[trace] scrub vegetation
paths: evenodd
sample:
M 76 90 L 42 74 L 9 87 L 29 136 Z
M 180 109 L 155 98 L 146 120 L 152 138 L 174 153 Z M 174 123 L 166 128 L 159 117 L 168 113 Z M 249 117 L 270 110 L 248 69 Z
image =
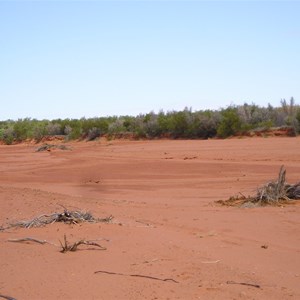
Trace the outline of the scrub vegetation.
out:
M 286 130 L 289 135 L 297 135 L 300 131 L 300 106 L 295 104 L 295 100 L 291 97 L 290 101 L 281 100 L 281 106 L 275 108 L 269 104 L 268 107 L 261 107 L 254 104 L 246 104 L 238 106 L 233 105 L 219 110 L 212 110 L 192 111 L 192 109 L 186 108 L 182 111 L 175 111 L 141 114 L 137 116 L 118 116 L 72 119 L 39 120 L 27 118 L 16 120 L 8 120 L 0 122 L 0 140 L 6 144 L 11 144 L 25 141 L 30 139 L 38 142 L 46 137 L 59 136 L 65 140 L 83 139 L 84 140 L 93 140 L 103 136 L 110 138 L 126 137 L 139 139 L 140 138 L 171 138 L 176 139 L 181 138 L 192 139 L 225 138 L 236 135 L 252 135 L 272 129 L 280 128 Z

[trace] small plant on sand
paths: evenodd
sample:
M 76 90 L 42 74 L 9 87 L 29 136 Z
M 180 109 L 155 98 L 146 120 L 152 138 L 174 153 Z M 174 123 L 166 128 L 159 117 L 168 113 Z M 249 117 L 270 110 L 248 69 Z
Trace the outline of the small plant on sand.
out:
M 99 244 L 92 241 L 82 240 L 75 242 L 71 244 L 69 244 L 67 240 L 66 235 L 64 235 L 64 240 L 62 243 L 60 240 L 61 248 L 60 253 L 65 253 L 71 251 L 69 252 L 74 252 L 78 250 L 78 246 L 83 245 L 91 246 L 95 246 L 99 248 L 99 250 L 106 250 L 106 248 L 100 245 Z

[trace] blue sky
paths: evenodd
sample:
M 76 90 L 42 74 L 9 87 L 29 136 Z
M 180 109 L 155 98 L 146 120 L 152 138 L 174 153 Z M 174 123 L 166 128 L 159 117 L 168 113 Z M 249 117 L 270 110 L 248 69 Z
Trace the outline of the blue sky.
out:
M 297 104 L 300 104 L 300 1 L 273 1 L 131 1 L 0 1 L 0 120 L 29 117 L 41 119 L 90 117 L 113 115 L 133 115 L 161 110 L 179 110 L 191 106 L 193 110 L 216 109 L 233 104 L 254 103 L 264 106 L 270 103 L 275 106 L 280 104 L 280 99 L 294 97 Z

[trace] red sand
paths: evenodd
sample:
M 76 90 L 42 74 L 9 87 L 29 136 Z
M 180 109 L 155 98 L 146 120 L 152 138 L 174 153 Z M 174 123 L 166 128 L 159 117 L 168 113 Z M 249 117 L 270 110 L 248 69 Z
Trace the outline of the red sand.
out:
M 115 216 L 113 223 L 70 225 L 56 223 L 42 228 L 24 229 L 10 229 L 0 233 L 0 294 L 22 299 L 300 299 L 300 260 L 299 203 L 282 207 L 273 207 L 246 209 L 216 206 L 213 201 L 227 198 L 240 192 L 246 195 L 256 193 L 256 187 L 276 178 L 280 166 L 284 164 L 287 170 L 287 180 L 292 183 L 299 181 L 300 167 L 300 138 L 246 138 L 242 139 L 195 141 L 109 141 L 71 143 L 72 151 L 35 152 L 37 145 L 0 146 L 0 224 L 29 219 L 42 214 L 62 211 L 62 206 L 72 209 L 88 210 L 98 217 Z M 58 244 L 65 233 L 69 241 L 101 239 L 98 243 L 107 247 L 107 251 L 89 250 L 83 246 L 76 252 L 60 253 L 59 248 L 48 244 L 42 245 L 35 243 L 13 243 L 6 240 L 14 238 L 31 237 L 45 240 Z M 153 280 L 149 278 L 93 273 L 100 270 L 119 273 L 151 276 L 163 279 L 170 278 L 179 282 Z M 231 282 L 255 284 L 261 287 L 227 283 Z

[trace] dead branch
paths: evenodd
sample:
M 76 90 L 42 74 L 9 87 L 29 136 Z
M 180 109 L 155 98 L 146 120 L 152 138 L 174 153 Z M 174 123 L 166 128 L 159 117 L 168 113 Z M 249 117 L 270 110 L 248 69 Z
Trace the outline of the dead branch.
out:
M 105 271 L 99 270 L 101 271 L 95 271 L 94 274 L 100 273 L 113 275 L 128 276 L 133 277 L 137 277 L 149 279 L 161 281 L 168 282 L 180 283 L 179 282 L 171 278 L 162 279 L 160 278 L 146 275 L 132 274 L 128 274 L 113 272 Z
M 24 237 L 26 238 L 13 239 L 9 239 L 6 241 L 11 242 L 35 242 L 41 244 L 48 244 L 52 245 L 57 246 L 56 244 L 49 242 L 45 240 L 41 240 L 34 238 L 28 237 Z
M 163 279 L 151 276 L 143 275 L 135 274 L 131 274 L 128 276 L 137 277 L 138 277 L 150 279 L 161 281 L 166 281 L 164 282 L 171 281 L 169 282 L 179 283 L 179 282 L 171 278 L 169 278 Z
M 142 224 L 146 226 L 139 226 L 142 227 L 155 227 L 153 225 L 147 222 L 140 220 L 136 220 L 136 222 Z
M 203 261 L 200 263 L 207 264 L 213 264 L 218 263 L 222 260 L 216 260 L 214 261 Z
M 27 238 L 13 239 L 9 239 L 6 241 L 11 242 L 35 242 L 41 244 L 49 243 L 45 240 L 39 240 L 34 238 L 26 237 Z
M 82 240 L 72 243 L 74 244 L 69 244 L 67 240 L 66 235 L 64 235 L 64 242 L 59 241 L 62 249 L 60 251 L 61 253 L 70 252 L 68 251 L 74 252 L 78 250 L 78 246 L 82 245 L 93 246 L 99 247 L 99 250 L 106 250 L 106 248 L 100 245 L 99 244 L 92 241 Z
M 253 207 L 254 206 L 279 205 L 291 202 L 291 201 L 300 199 L 300 182 L 293 185 L 286 183 L 286 171 L 282 165 L 279 171 L 278 177 L 276 181 L 272 181 L 259 188 L 256 195 L 251 197 L 250 196 L 246 198 L 245 196 L 241 194 L 242 196 L 231 197 L 227 200 L 220 200 L 216 202 L 222 205 L 231 206 Z
M 22 221 L 17 221 L 19 222 L 9 224 L 7 227 L 1 227 L 1 230 L 17 227 L 23 228 L 40 227 L 57 222 L 60 222 L 68 224 L 77 224 L 85 222 L 92 223 L 97 223 L 101 222 L 108 223 L 113 219 L 112 215 L 108 217 L 102 218 L 95 218 L 91 213 L 82 211 L 70 211 L 66 209 L 61 213 L 56 212 L 52 214 L 43 214 L 30 220 Z
M 17 300 L 14 298 L 9 296 L 3 295 L 0 294 L 0 298 L 2 298 L 8 300 Z
M 83 245 L 91 246 L 95 246 L 99 248 L 98 250 L 105 250 L 107 249 L 94 241 L 86 240 L 81 240 L 76 242 L 72 244 L 69 244 L 67 240 L 66 235 L 64 235 L 64 243 L 60 241 L 61 248 L 60 252 L 64 253 L 69 251 L 73 251 L 73 252 L 78 250 L 78 246 Z M 40 244 L 49 244 L 58 247 L 60 246 L 45 240 L 41 240 L 34 238 L 28 237 L 24 237 L 26 238 L 13 239 L 9 239 L 6 241 L 11 242 L 21 242 L 19 243 L 26 242 L 24 243 L 34 242 Z M 109 241 L 108 239 L 103 238 L 101 239 L 96 239 L 98 240 L 102 240 Z
M 37 149 L 36 152 L 49 151 L 51 151 L 51 149 L 68 150 L 72 150 L 71 147 L 70 147 L 66 145 L 59 145 L 44 143 L 46 144 L 44 144 Z
M 256 284 L 247 283 L 243 282 L 228 281 L 225 283 L 230 284 L 237 284 L 242 285 L 249 286 L 257 288 L 261 288 L 261 286 Z

